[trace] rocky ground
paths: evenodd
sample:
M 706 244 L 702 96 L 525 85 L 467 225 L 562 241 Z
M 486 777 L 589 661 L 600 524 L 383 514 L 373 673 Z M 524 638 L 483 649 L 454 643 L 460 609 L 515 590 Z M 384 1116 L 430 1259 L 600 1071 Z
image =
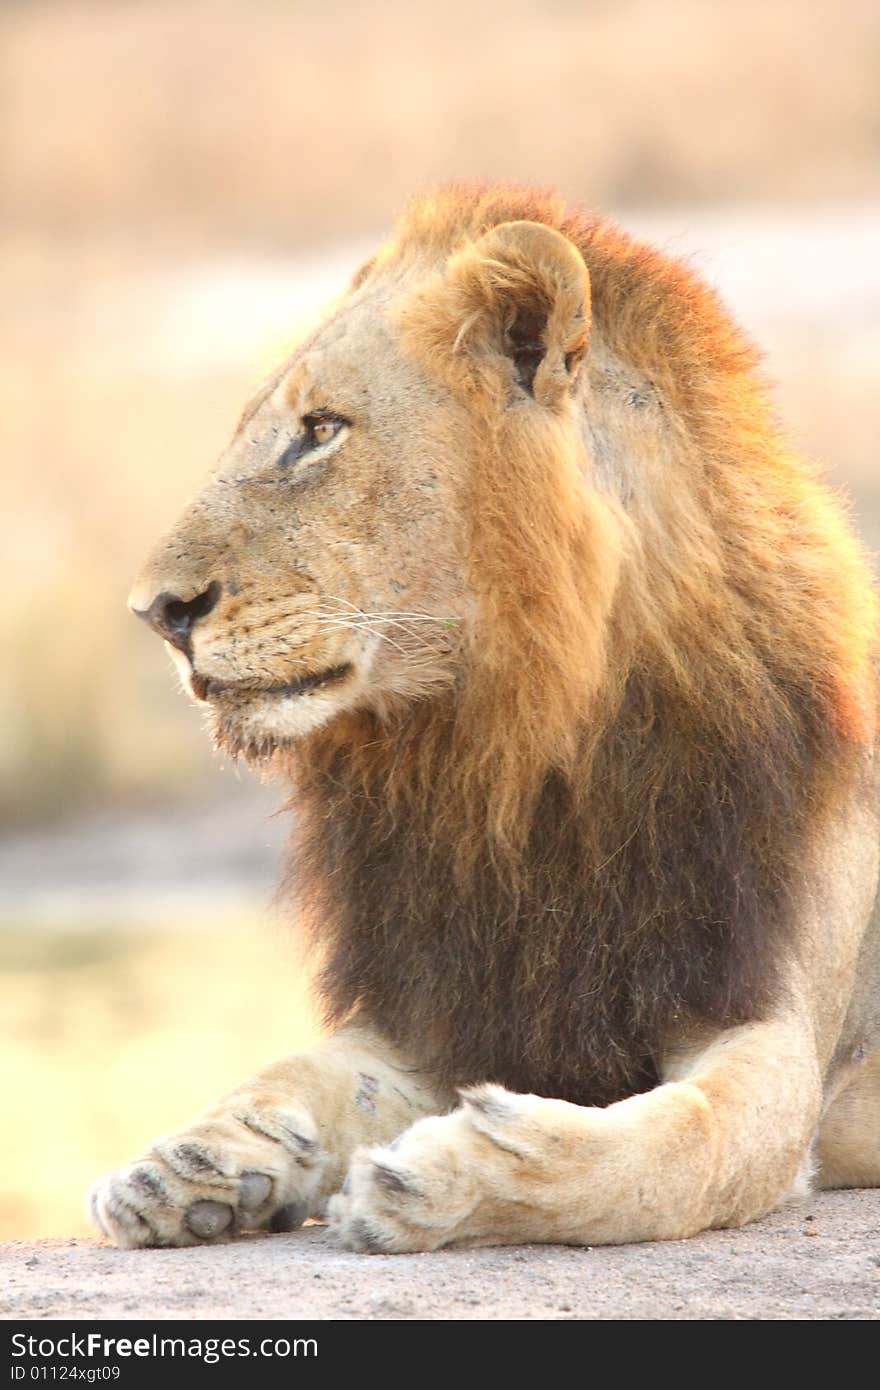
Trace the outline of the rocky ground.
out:
M 806 1205 L 788 1208 L 744 1230 L 712 1232 L 684 1242 L 605 1248 L 538 1247 L 452 1251 L 413 1256 L 361 1256 L 331 1248 L 326 1231 L 317 1225 L 287 1236 L 250 1237 L 234 1245 L 173 1251 L 120 1251 L 90 1240 L 11 1243 L 0 1246 L 0 1315 L 5 1318 L 40 1319 L 164 1318 L 589 1320 L 604 1319 L 880 1319 L 880 1191 L 824 1194 Z

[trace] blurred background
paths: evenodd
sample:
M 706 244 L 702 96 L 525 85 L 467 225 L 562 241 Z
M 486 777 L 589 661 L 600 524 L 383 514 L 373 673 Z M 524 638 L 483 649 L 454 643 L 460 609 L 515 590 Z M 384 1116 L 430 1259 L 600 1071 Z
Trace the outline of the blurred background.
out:
M 702 269 L 765 348 L 781 411 L 798 443 L 851 495 L 868 542 L 880 544 L 880 278 L 880 4 L 871 0 L 529 0 L 425 0 L 4 0 L 0 7 L 0 387 L 6 583 L 0 611 L 0 1004 L 6 1121 L 0 1151 L 0 1238 L 81 1234 L 87 1183 L 181 1123 L 261 1064 L 314 1035 L 296 949 L 270 899 L 285 826 L 274 813 L 282 794 L 215 760 L 157 640 L 125 613 L 126 591 L 140 559 L 223 447 L 245 397 L 386 229 L 407 195 L 427 183 L 457 177 L 516 178 L 550 186 L 609 213 Z

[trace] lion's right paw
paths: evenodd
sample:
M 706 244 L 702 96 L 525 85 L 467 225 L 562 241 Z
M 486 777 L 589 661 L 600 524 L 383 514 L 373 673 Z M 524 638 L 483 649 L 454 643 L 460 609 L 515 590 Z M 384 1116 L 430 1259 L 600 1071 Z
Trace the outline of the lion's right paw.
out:
M 327 1155 L 320 1148 L 315 1124 L 305 1111 L 289 1107 L 241 1102 L 222 1113 L 169 1138 L 159 1140 L 142 1160 L 99 1179 L 89 1191 L 89 1218 L 118 1245 L 128 1248 L 146 1246 L 181 1246 L 228 1240 L 242 1230 L 270 1229 L 284 1232 L 297 1229 L 312 1211 Z

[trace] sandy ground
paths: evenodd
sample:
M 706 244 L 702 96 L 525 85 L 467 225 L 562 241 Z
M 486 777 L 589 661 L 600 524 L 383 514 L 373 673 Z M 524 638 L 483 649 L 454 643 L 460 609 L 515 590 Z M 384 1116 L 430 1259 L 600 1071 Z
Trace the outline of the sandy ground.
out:
M 86 1239 L 0 1245 L 0 1316 L 9 1319 L 195 1318 L 424 1319 L 665 1319 L 880 1319 L 880 1191 L 824 1194 L 804 1206 L 786 1209 L 744 1230 L 708 1233 L 688 1241 L 612 1248 L 539 1247 L 452 1251 L 416 1256 L 361 1256 L 333 1249 L 323 1228 L 314 1225 L 289 1236 L 250 1237 L 234 1245 L 173 1251 L 119 1251 Z

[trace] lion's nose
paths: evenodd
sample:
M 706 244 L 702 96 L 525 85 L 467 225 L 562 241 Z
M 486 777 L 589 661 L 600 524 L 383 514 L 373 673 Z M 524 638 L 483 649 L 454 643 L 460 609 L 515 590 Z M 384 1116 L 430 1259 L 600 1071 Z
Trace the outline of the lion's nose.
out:
M 161 592 L 146 609 L 132 608 L 133 613 L 145 621 L 166 640 L 183 651 L 187 653 L 194 626 L 216 606 L 222 590 L 221 583 L 214 581 L 202 592 L 188 601 L 168 592 Z

